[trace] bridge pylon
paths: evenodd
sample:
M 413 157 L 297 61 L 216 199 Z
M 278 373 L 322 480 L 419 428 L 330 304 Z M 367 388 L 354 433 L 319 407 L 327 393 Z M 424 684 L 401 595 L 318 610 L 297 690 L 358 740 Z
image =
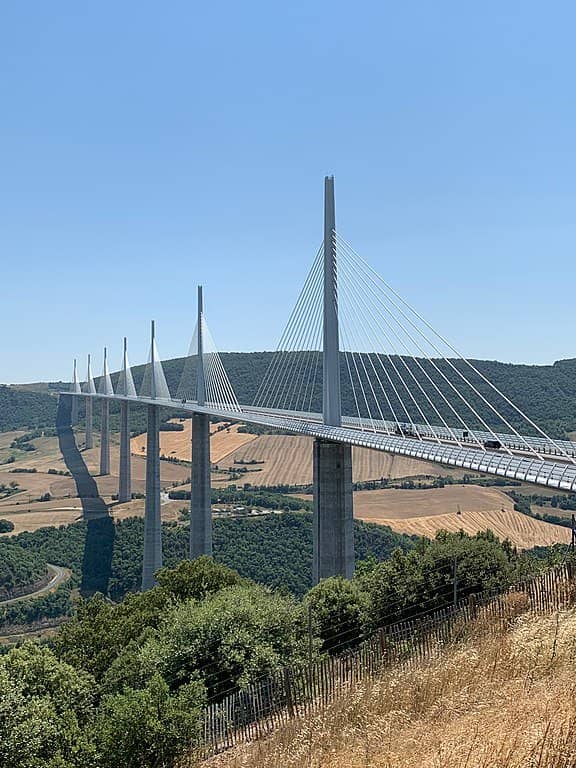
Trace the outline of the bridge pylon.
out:
M 353 577 L 354 568 L 353 502 L 352 487 L 352 446 L 316 438 L 313 453 L 313 478 L 314 500 L 313 525 L 313 582 L 317 584 L 320 580 L 333 576 Z M 325 425 L 341 427 L 340 362 L 338 314 L 338 279 L 336 254 L 334 180 L 333 176 L 325 177 L 324 209 L 323 312 L 323 420 Z
M 162 564 L 161 509 L 159 419 L 159 406 L 150 403 L 147 408 L 147 440 L 146 463 L 146 488 L 144 526 L 144 544 L 142 582 L 142 591 L 146 591 L 155 585 L 155 574 Z M 150 387 L 150 399 L 155 399 L 158 392 L 156 366 L 155 325 L 153 320 L 151 324 Z
M 93 400 L 90 396 L 85 398 L 85 449 L 93 449 Z M 87 364 L 87 373 L 85 389 L 87 395 L 92 395 L 96 393 L 94 382 L 91 370 L 91 355 L 88 353 Z
M 190 527 L 189 545 L 190 558 L 193 559 L 202 555 L 212 555 L 211 479 L 210 474 L 210 419 L 208 414 L 194 413 L 192 417 L 191 478 Z M 196 373 L 197 403 L 201 406 L 205 405 L 206 389 L 203 358 L 204 352 L 204 340 L 203 299 L 202 286 L 198 286 L 197 351 L 197 366 Z
M 131 484 L 131 465 L 129 401 L 122 400 L 120 406 L 121 414 L 120 441 L 118 501 L 122 503 L 130 501 L 132 497 Z M 123 366 L 120 380 L 121 384 L 119 394 L 130 396 L 135 394 L 134 386 L 132 381 L 128 364 L 127 351 L 127 340 L 124 336 L 123 353 Z
M 110 439 L 109 416 L 109 400 L 104 398 L 101 400 L 101 433 L 100 456 L 100 475 L 105 476 L 110 474 Z M 111 383 L 107 360 L 107 349 L 104 347 L 104 356 L 103 373 L 100 384 L 100 393 L 107 395 L 114 395 Z
M 75 395 L 80 394 L 81 390 L 77 374 L 77 361 L 78 360 L 74 359 L 72 392 L 75 396 L 72 397 L 71 410 L 71 423 L 73 427 L 78 423 L 79 405 L 79 398 Z

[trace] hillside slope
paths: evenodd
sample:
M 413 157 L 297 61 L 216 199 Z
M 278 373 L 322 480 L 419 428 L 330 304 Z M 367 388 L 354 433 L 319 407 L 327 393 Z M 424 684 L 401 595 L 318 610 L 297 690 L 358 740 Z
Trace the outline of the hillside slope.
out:
M 494 361 L 474 361 L 479 371 L 498 387 L 533 419 L 551 433 L 559 435 L 576 429 L 576 359 L 558 361 L 548 366 L 508 364 Z M 13 429 L 35 423 L 34 414 L 43 409 L 55 408 L 48 393 L 50 385 L 36 384 L 33 392 L 25 390 L 24 386 L 16 388 L 0 386 L 0 430 Z M 252 402 L 273 357 L 272 352 L 254 352 L 250 353 L 222 353 L 221 358 L 230 379 L 233 383 L 239 402 L 248 404 Z M 439 376 L 438 371 L 422 360 L 417 363 L 408 358 L 401 364 L 408 366 L 424 390 L 434 394 L 430 380 L 421 372 L 426 368 L 430 379 L 437 381 L 447 393 L 447 398 L 451 400 L 450 390 Z M 176 393 L 184 365 L 184 357 L 163 362 L 170 391 Z M 354 397 L 349 383 L 344 360 L 341 360 L 343 411 L 355 415 Z M 441 360 L 437 366 L 447 378 L 455 383 L 460 381 L 455 370 L 464 366 L 460 361 L 454 361 L 454 368 Z M 313 410 L 320 410 L 321 394 L 320 376 L 310 402 Z M 490 423 L 494 423 L 493 413 L 479 401 L 473 401 L 481 415 Z M 499 404 L 500 411 L 513 422 L 519 424 L 518 416 L 514 411 Z M 144 366 L 137 366 L 132 370 L 138 388 L 143 378 Z M 438 402 L 439 409 L 449 423 L 453 417 L 447 405 Z M 477 387 L 487 397 L 493 398 L 493 392 L 481 381 L 476 381 Z M 423 399 L 421 406 L 428 417 L 437 421 L 438 416 L 432 412 Z M 117 383 L 118 373 L 112 375 L 113 384 Z M 194 373 L 188 384 L 194 386 Z
M 409 671 L 401 669 L 388 672 L 375 682 L 362 685 L 311 719 L 292 722 L 265 741 L 257 742 L 208 761 L 209 768 L 310 768 L 392 768 L 525 768 L 529 766 L 544 768 L 574 768 L 576 761 L 574 675 L 576 665 L 573 654 L 576 637 L 576 613 L 572 611 L 537 618 L 527 615 L 518 620 L 512 632 L 473 640 Z

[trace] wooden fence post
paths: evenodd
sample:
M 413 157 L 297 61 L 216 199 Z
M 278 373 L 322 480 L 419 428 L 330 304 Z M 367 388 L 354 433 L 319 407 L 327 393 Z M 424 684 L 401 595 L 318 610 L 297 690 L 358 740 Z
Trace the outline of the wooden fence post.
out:
M 290 670 L 288 667 L 284 667 L 283 672 L 284 689 L 285 695 L 290 717 L 294 717 L 294 703 L 293 699 L 292 690 Z

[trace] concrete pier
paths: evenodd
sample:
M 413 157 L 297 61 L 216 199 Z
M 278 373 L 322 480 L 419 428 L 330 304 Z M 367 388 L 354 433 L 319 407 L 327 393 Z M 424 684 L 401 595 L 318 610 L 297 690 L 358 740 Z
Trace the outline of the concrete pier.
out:
M 142 591 L 146 591 L 155 585 L 155 573 L 162 565 L 161 509 L 160 486 L 159 429 L 159 417 L 158 406 L 148 404 L 147 439 L 146 481 L 146 491 L 144 525 L 144 549 L 142 579 Z
M 192 418 L 191 495 L 190 518 L 190 559 L 203 555 L 212 555 L 211 477 L 210 472 L 210 420 L 208 415 L 195 413 Z M 204 405 L 206 396 L 204 364 L 203 295 L 202 286 L 198 286 L 197 311 L 197 369 L 196 398 L 199 405 Z
M 317 583 L 322 579 L 334 576 L 353 577 L 354 569 L 353 500 L 352 493 L 352 446 L 316 439 L 314 442 L 313 455 L 314 510 L 313 519 L 313 583 Z
M 119 468 L 119 480 L 118 501 L 122 503 L 131 500 L 131 465 L 130 442 L 129 405 L 128 401 L 121 401 L 120 451 Z
M 93 399 L 90 397 L 85 397 L 85 449 L 93 449 Z
M 71 422 L 73 426 L 77 425 L 78 421 L 79 402 L 78 397 L 73 397 L 71 407 Z
M 100 476 L 110 475 L 110 442 L 109 419 L 109 401 L 105 399 L 102 399 L 101 412 L 101 434 L 100 457 Z
M 350 446 L 316 438 L 313 451 L 313 487 L 314 501 L 313 524 L 313 583 L 318 583 L 321 579 L 336 576 L 351 578 L 354 572 L 353 498 L 352 489 L 352 452 Z M 341 426 L 340 363 L 336 245 L 335 234 L 335 205 L 333 177 L 325 177 L 324 235 L 323 346 L 323 423 L 332 426 Z
M 90 396 L 85 399 L 85 449 L 93 449 L 93 400 Z M 87 362 L 87 374 L 85 388 L 85 392 L 90 395 L 96 393 L 96 389 L 94 383 L 91 370 L 91 355 L 88 353 Z
M 211 503 L 210 454 L 210 420 L 208 415 L 195 413 L 192 418 L 192 462 L 191 485 L 190 551 L 190 558 L 193 559 L 201 555 L 212 555 L 212 526 Z
M 71 404 L 71 425 L 74 426 L 78 423 L 79 417 L 79 397 L 73 397 Z M 77 375 L 77 362 L 74 358 L 74 367 L 73 378 L 72 391 L 77 394 L 80 394 L 81 390 Z

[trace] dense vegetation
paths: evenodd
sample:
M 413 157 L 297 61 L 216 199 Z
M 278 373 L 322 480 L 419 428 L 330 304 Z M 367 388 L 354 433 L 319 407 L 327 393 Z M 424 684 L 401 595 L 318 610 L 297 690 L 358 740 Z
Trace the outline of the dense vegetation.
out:
M 53 427 L 56 419 L 57 399 L 53 394 L 26 391 L 12 387 L 0 385 L 0 431 L 7 431 L 25 428 Z
M 285 666 L 303 666 L 323 654 L 344 651 L 368 634 L 375 627 L 452 601 L 454 562 L 458 581 L 458 595 L 506 586 L 535 566 L 533 561 L 518 555 L 513 548 L 488 533 L 470 537 L 463 534 L 440 534 L 434 542 L 421 542 L 406 553 L 397 550 L 386 563 L 371 558 L 352 581 L 329 579 L 312 589 L 301 602 L 289 594 L 264 588 L 206 557 L 158 572 L 159 585 L 146 593 L 129 595 L 117 605 L 98 595 L 79 603 L 75 617 L 61 628 L 50 648 L 32 643 L 12 649 L 0 657 L 0 765 L 26 768 L 154 768 L 175 766 L 198 741 L 202 706 Z
M 26 551 L 10 540 L 2 539 L 0 543 L 0 596 L 10 595 L 15 589 L 35 583 L 44 577 L 46 573 L 46 560 L 41 553 L 31 550 Z
M 535 421 L 553 435 L 559 436 L 576 429 L 576 359 L 558 361 L 550 366 L 534 366 L 507 364 L 494 361 L 473 361 L 480 373 L 491 381 Z M 55 419 L 56 403 L 49 387 L 41 392 L 32 392 L 12 387 L 0 386 L 0 430 L 5 430 L 33 426 L 52 426 Z M 248 353 L 222 353 L 221 359 L 241 403 L 251 403 L 274 354 L 266 352 Z M 164 368 L 170 391 L 176 396 L 184 365 L 184 358 L 165 361 Z M 355 415 L 356 411 L 352 392 L 343 359 L 342 364 L 342 395 L 344 412 Z M 405 362 L 424 390 L 433 394 L 433 386 L 417 364 L 407 358 Z M 492 412 L 469 391 L 464 392 L 488 423 L 495 424 Z M 450 401 L 451 391 L 438 372 L 428 363 L 420 361 L 432 381 L 441 384 Z M 520 422 L 517 412 L 498 401 L 498 409 L 513 423 L 527 430 L 526 424 Z M 145 410 L 134 408 L 132 426 L 135 431 L 145 430 Z M 447 378 L 455 383 L 459 381 L 457 372 L 446 363 L 439 361 L 437 366 Z M 453 417 L 449 407 L 441 401 L 436 403 L 444 418 L 451 424 Z M 474 381 L 479 391 L 493 401 L 493 394 L 486 384 L 479 379 Z M 312 410 L 320 410 L 320 379 L 311 401 Z M 145 366 L 138 366 L 132 369 L 136 385 L 140 387 Z M 439 419 L 422 397 L 421 405 L 427 417 L 434 421 Z M 113 404 L 111 423 L 113 429 L 118 427 L 118 408 Z M 463 370 L 463 362 L 453 361 L 456 370 Z M 118 374 L 112 376 L 113 385 L 117 384 Z M 95 419 L 98 424 L 99 409 L 95 408 Z M 194 387 L 194 370 L 189 385 Z M 367 360 L 366 369 L 371 371 L 371 364 Z M 397 414 L 401 420 L 407 420 L 403 414 Z
M 131 518 L 114 523 L 111 518 L 103 517 L 85 523 L 81 522 L 67 526 L 43 528 L 33 532 L 24 532 L 10 539 L 12 545 L 27 554 L 34 552 L 45 561 L 73 569 L 72 585 L 81 587 L 84 594 L 100 591 L 116 600 L 121 599 L 127 592 L 139 590 L 141 580 L 143 541 L 143 521 L 139 518 Z M 214 560 L 233 568 L 242 576 L 270 587 L 281 587 L 300 597 L 311 587 L 312 553 L 312 522 L 309 513 L 289 513 L 257 517 L 214 520 Z M 414 538 L 394 533 L 390 528 L 356 521 L 355 526 L 356 553 L 359 561 L 371 557 L 384 560 L 396 547 L 406 550 L 415 544 Z M 174 566 L 187 556 L 189 531 L 187 525 L 163 524 L 164 564 Z M 38 611 L 33 620 L 42 618 L 43 602 L 37 601 L 29 609 L 33 615 L 35 605 Z M 54 605 L 50 603 L 47 607 L 53 616 Z M 4 623 L 12 621 L 12 615 L 6 615 Z

